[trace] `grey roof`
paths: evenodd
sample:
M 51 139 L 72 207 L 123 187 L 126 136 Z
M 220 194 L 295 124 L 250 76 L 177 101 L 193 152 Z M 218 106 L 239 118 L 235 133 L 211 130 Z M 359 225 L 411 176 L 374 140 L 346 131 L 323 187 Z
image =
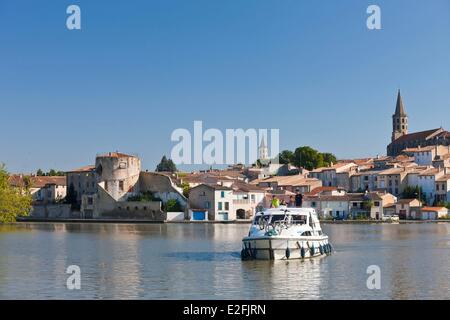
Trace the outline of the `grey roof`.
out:
M 406 116 L 406 112 L 405 112 L 401 95 L 400 90 L 398 90 L 397 102 L 396 105 L 395 116 Z

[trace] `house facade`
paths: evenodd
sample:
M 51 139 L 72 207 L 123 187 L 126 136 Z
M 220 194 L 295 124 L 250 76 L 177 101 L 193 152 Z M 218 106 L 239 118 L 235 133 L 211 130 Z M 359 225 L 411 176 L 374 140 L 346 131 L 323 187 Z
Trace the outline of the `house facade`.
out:
M 396 212 L 400 219 L 416 219 L 420 214 L 420 207 L 422 206 L 422 202 L 416 199 L 401 199 L 396 202 L 395 207 Z
M 66 172 L 66 174 L 68 193 L 74 192 L 75 203 L 77 206 L 81 206 L 82 199 L 83 195 L 92 195 L 97 193 L 97 179 L 94 165 L 89 165 L 76 169 Z
M 399 168 L 393 168 L 384 170 L 378 173 L 377 182 L 377 189 L 384 190 L 389 193 L 393 194 L 395 196 L 399 196 L 407 185 L 407 175 L 408 173 L 407 168 L 401 167 Z
M 422 199 L 426 204 L 431 205 L 436 202 L 437 198 L 436 197 L 436 188 L 437 184 L 436 183 L 438 179 L 444 175 L 444 171 L 439 171 L 441 170 L 432 167 L 426 170 L 425 170 L 419 174 L 419 178 L 418 180 L 419 186 L 422 190 L 422 193 L 425 195 L 426 199 Z
M 421 210 L 420 215 L 415 219 L 424 220 L 436 220 L 442 218 L 448 218 L 448 209 L 445 207 L 422 207 Z
M 190 189 L 189 196 L 190 220 L 197 220 L 224 221 L 236 220 L 236 211 L 234 210 L 234 206 L 233 199 L 234 201 L 233 189 L 229 187 L 216 184 L 202 184 Z
M 436 201 L 439 205 L 439 203 L 450 202 L 450 174 L 446 174 L 436 179 L 435 186 L 435 193 Z
M 422 147 L 420 146 L 416 148 L 406 148 L 403 152 L 414 157 L 414 162 L 421 166 L 431 166 L 436 157 L 440 158 L 440 157 L 450 153 L 450 146 L 434 145 L 436 146 L 430 146 Z

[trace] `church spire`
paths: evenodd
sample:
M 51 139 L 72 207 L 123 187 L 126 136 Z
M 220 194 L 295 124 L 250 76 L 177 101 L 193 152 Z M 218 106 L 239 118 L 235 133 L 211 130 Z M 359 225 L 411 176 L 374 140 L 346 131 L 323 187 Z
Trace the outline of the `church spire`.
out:
M 406 134 L 408 134 L 408 117 L 405 111 L 401 95 L 400 90 L 398 90 L 397 100 L 396 104 L 396 108 L 395 112 L 392 117 L 393 119 L 393 124 L 392 141 L 394 141 L 400 137 Z
M 262 137 L 259 148 L 259 159 L 261 160 L 265 160 L 269 159 L 268 150 L 267 146 L 266 145 L 265 138 L 263 135 Z
M 396 105 L 395 116 L 406 116 L 406 112 L 405 112 L 401 95 L 400 88 L 398 91 L 397 101 Z
M 260 143 L 260 148 L 266 148 L 266 146 L 264 137 L 263 135 Z

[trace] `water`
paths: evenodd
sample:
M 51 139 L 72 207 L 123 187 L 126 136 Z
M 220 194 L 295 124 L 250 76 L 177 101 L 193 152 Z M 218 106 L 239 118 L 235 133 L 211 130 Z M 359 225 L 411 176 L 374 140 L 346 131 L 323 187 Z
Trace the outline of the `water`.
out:
M 323 225 L 324 230 L 329 236 L 336 251 L 332 256 L 306 261 L 240 261 L 241 238 L 247 234 L 249 225 L 197 224 L 90 224 L 30 223 L 13 225 L 0 225 L 0 299 L 7 299 L 258 299 L 450 299 L 450 224 L 423 224 Z M 78 265 L 81 269 L 81 290 L 67 290 L 65 269 L 70 265 Z M 368 265 L 378 265 L 381 269 L 381 290 L 367 290 L 366 281 L 369 276 L 366 272 Z

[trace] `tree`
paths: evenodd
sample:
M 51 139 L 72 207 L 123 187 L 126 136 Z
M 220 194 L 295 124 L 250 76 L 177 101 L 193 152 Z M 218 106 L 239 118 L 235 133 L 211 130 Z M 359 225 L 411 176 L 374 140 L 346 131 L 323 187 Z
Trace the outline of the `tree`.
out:
M 401 198 L 404 199 L 417 199 L 421 201 L 422 202 L 426 202 L 426 194 L 423 192 L 421 187 L 417 186 L 406 186 L 403 191 L 401 195 Z
M 65 199 L 65 203 L 70 204 L 71 204 L 72 209 L 73 207 L 74 209 L 77 202 L 77 193 L 75 190 L 73 183 L 72 182 L 69 186 Z
M 438 202 L 437 201 L 437 206 L 442 207 L 447 207 L 445 208 L 450 209 L 450 202 L 442 201 Z
M 176 199 L 171 199 L 167 201 L 165 206 L 166 208 L 166 212 L 178 212 L 182 211 L 182 209 L 179 203 Z
M 294 154 L 292 151 L 288 150 L 285 150 L 278 154 L 279 162 L 281 164 L 289 164 L 293 162 L 294 158 Z
M 36 173 L 37 176 L 65 176 L 65 172 L 61 171 L 58 171 L 54 169 L 52 169 L 49 171 L 48 172 L 44 172 L 40 169 L 38 169 Z
M 316 150 L 308 146 L 304 146 L 296 149 L 294 153 L 293 160 L 293 164 L 298 167 L 302 167 L 308 170 L 312 170 L 316 168 L 324 166 L 324 162 L 323 155 Z
M 176 172 L 177 170 L 176 166 L 171 159 L 167 159 L 165 155 L 164 155 L 159 163 L 156 168 L 156 172 Z
M 14 222 L 18 216 L 24 216 L 28 215 L 31 209 L 32 197 L 26 184 L 24 188 L 15 187 L 11 186 L 9 182 L 9 175 L 4 165 L 2 163 L 0 166 L 0 222 Z
M 331 153 L 322 153 L 323 159 L 325 166 L 329 166 L 333 163 L 336 163 L 337 161 L 337 159 L 335 155 Z
M 187 199 L 189 196 L 190 187 L 188 183 L 184 182 L 183 182 L 181 186 L 183 190 L 183 194 Z
M 373 201 L 369 199 L 370 200 L 365 200 L 362 202 L 362 206 L 364 210 L 369 210 L 369 212 L 374 205 L 374 202 Z

